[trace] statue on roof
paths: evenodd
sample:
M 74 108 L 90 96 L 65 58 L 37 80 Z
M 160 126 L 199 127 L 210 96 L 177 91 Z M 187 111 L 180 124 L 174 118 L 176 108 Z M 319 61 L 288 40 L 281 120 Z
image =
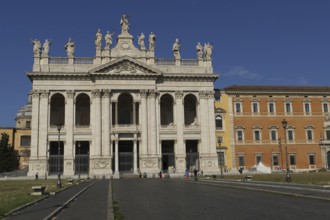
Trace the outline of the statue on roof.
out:
M 129 24 L 128 19 L 126 15 L 123 15 L 121 19 L 120 24 L 122 29 L 122 33 L 128 33 L 129 31 Z
M 97 49 L 100 49 L 101 48 L 102 40 L 102 35 L 100 31 L 100 30 L 99 28 L 97 34 L 96 32 L 95 41 L 95 45 Z
M 174 58 L 177 59 L 181 59 L 180 52 L 181 44 L 180 46 L 179 40 L 177 37 L 176 40 L 173 45 L 173 49 L 172 49 L 174 54 Z
M 110 34 L 110 33 L 108 30 L 105 36 L 105 49 L 110 49 L 110 47 L 112 43 L 112 38 L 113 34 Z
M 146 49 L 144 41 L 145 37 L 145 36 L 142 32 L 141 34 L 138 38 L 138 44 L 140 45 L 140 49 L 143 50 L 145 50 Z
M 196 47 L 197 52 L 197 56 L 198 60 L 203 60 L 203 48 L 201 44 L 200 43 L 199 41 Z
M 149 36 L 149 51 L 154 51 L 155 47 L 155 43 L 156 37 L 154 33 L 152 31 Z
M 69 40 L 65 46 L 65 47 L 67 54 L 68 57 L 72 57 L 74 56 L 75 44 L 71 39 L 70 37 Z
M 43 45 L 42 56 L 48 57 L 49 53 L 49 50 L 51 42 L 49 41 L 47 40 L 49 39 L 45 39 L 45 41 Z
M 33 41 L 32 39 L 33 49 L 34 55 L 35 57 L 39 57 L 40 55 L 41 48 L 41 44 L 39 40 L 35 39 Z
M 211 44 L 207 43 L 208 44 L 204 44 L 204 59 L 207 60 L 211 60 L 212 58 L 212 52 L 213 46 Z

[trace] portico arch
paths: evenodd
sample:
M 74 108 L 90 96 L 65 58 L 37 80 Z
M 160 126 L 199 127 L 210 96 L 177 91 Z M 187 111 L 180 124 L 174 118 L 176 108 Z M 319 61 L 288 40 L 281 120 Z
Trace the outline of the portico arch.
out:
M 196 96 L 192 94 L 189 94 L 185 96 L 184 101 L 184 115 L 185 125 L 191 125 L 195 123 L 196 123 L 197 119 L 197 100 Z
M 173 105 L 174 101 L 172 96 L 170 94 L 166 94 L 162 96 L 161 95 L 160 104 L 161 125 L 170 125 L 172 122 L 173 124 Z
M 64 125 L 65 123 L 65 98 L 62 94 L 58 93 L 56 93 L 51 97 L 50 112 L 50 125 L 54 125 L 59 124 Z
M 75 123 L 76 121 L 76 126 L 89 126 L 90 124 L 90 98 L 87 94 L 83 93 L 80 93 L 76 98 L 76 116 Z
M 118 100 L 118 124 L 133 124 L 133 98 L 131 94 L 127 93 L 123 93 L 119 95 Z

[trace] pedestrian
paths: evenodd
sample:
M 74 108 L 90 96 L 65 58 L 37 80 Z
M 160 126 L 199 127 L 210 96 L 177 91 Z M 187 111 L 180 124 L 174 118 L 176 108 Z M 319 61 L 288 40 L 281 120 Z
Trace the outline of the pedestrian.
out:
M 35 175 L 35 180 L 38 180 L 38 171 Z
M 159 178 L 162 179 L 162 172 L 160 170 L 159 174 Z
M 187 180 L 189 176 L 188 168 L 187 170 L 186 168 L 185 175 L 185 179 Z
M 193 173 L 194 171 L 194 180 L 197 181 L 198 181 L 198 174 L 197 176 L 198 172 L 197 169 L 194 169 Z

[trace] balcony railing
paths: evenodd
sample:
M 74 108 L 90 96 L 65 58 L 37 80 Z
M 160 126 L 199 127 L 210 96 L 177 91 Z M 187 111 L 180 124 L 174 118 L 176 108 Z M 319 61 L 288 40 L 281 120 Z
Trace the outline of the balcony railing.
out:
M 49 64 L 68 64 L 68 58 L 62 57 L 50 57 L 49 60 Z
M 88 58 L 82 57 L 76 57 L 78 58 L 74 58 L 74 64 L 93 64 L 93 62 L 94 58 L 92 58 L 86 57 Z
M 183 66 L 198 66 L 198 60 L 194 59 L 183 59 L 181 60 L 180 61 L 180 65 Z M 176 61 L 173 59 L 156 59 L 155 62 L 156 65 L 172 65 L 174 66 Z

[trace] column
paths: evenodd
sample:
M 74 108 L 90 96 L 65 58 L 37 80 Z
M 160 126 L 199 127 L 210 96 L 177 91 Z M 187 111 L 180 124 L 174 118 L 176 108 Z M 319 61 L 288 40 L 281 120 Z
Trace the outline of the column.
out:
M 157 124 L 156 117 L 156 92 L 153 90 L 152 89 L 149 93 L 150 104 L 148 109 L 149 111 L 150 122 L 149 131 L 148 133 L 150 134 L 150 146 L 149 144 L 150 150 L 150 154 L 154 156 L 156 155 L 157 141 L 157 127 L 156 122 Z
M 101 138 L 102 127 L 101 114 L 101 94 L 100 90 L 97 89 L 92 91 L 93 97 L 93 103 L 94 113 L 93 118 L 94 116 L 93 125 L 93 131 L 92 129 L 93 136 L 93 140 L 94 156 L 99 158 L 100 157 L 102 153 Z
M 73 140 L 73 131 L 74 123 L 73 125 L 74 113 L 74 91 L 70 90 L 65 91 L 67 94 L 65 110 L 65 124 L 63 127 L 66 133 L 66 142 L 64 148 L 64 175 L 73 175 L 74 173 L 74 154 L 75 152 Z
M 32 117 L 33 119 L 31 123 L 31 152 L 29 160 L 29 169 L 28 176 L 34 176 L 36 172 L 39 172 L 38 168 L 40 165 L 38 161 L 38 156 L 39 148 L 38 144 L 39 138 L 39 103 L 39 91 L 37 90 L 32 90 Z
M 49 91 L 45 90 L 41 90 L 40 93 L 41 93 L 40 97 L 39 118 L 39 138 L 38 136 L 39 142 L 39 151 L 38 153 L 39 159 L 46 160 L 47 158 L 47 145 L 48 125 L 48 95 Z M 47 162 L 44 163 L 47 164 Z
M 175 94 L 175 107 L 176 117 L 175 115 L 176 121 L 175 121 L 177 128 L 177 139 L 175 145 L 175 150 L 176 162 L 175 160 L 176 168 L 176 172 L 179 173 L 183 173 L 185 172 L 186 164 L 186 158 L 184 146 L 183 132 L 184 128 L 184 111 L 183 92 L 181 91 L 176 91 Z
M 137 152 L 138 154 L 137 149 L 137 138 L 135 133 L 133 143 L 133 169 L 134 173 L 137 173 Z
M 200 113 L 203 117 L 204 118 L 200 121 L 201 137 L 201 149 L 200 156 L 207 155 L 209 152 L 209 130 L 208 125 L 209 123 L 208 110 L 207 93 L 204 91 L 200 91 L 199 94 L 200 112 Z M 215 136 L 215 132 L 213 135 Z
M 136 102 L 133 101 L 133 125 L 136 125 Z
M 208 119 L 209 135 L 209 153 L 212 154 L 214 155 L 212 156 L 217 156 L 216 149 L 216 143 L 217 145 L 216 137 L 215 133 L 216 133 L 215 125 L 215 121 L 214 104 L 214 91 L 208 91 L 207 97 L 208 107 L 208 113 L 209 121 Z
M 119 170 L 119 157 L 118 146 L 118 142 L 120 141 L 116 140 L 115 141 L 115 173 L 118 174 Z
M 103 147 L 102 151 L 102 155 L 108 158 L 110 158 L 110 92 L 109 90 L 105 90 L 103 91 L 102 106 L 102 147 Z
M 118 126 L 118 102 L 119 101 L 115 102 L 115 126 Z
M 148 153 L 148 122 L 147 113 L 148 115 L 147 108 L 147 92 L 144 90 L 142 90 L 140 96 L 141 94 L 141 108 L 140 110 L 142 114 L 141 122 L 142 128 L 142 134 L 141 136 L 142 140 L 142 144 L 140 146 L 141 152 L 142 152 L 141 156 L 146 156 Z

